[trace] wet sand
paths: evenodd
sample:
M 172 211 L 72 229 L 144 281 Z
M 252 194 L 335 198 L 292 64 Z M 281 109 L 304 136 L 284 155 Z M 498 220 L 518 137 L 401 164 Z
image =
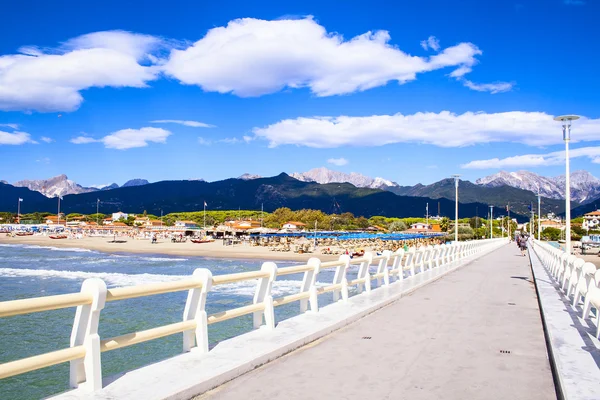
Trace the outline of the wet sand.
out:
M 249 259 L 267 261 L 279 260 L 292 261 L 306 261 L 312 257 L 318 257 L 324 261 L 337 260 L 338 256 L 320 254 L 320 250 L 314 253 L 302 254 L 291 252 L 285 252 L 269 251 L 267 247 L 252 246 L 245 244 L 237 244 L 233 246 L 224 246 L 221 239 L 214 242 L 197 244 L 189 241 L 184 243 L 173 243 L 168 240 L 163 239 L 154 244 L 147 240 L 139 240 L 123 237 L 117 237 L 117 241 L 126 239 L 126 243 L 109 243 L 113 240 L 113 236 L 101 237 L 88 237 L 80 239 L 51 239 L 46 236 L 7 237 L 3 233 L 0 237 L 0 244 L 19 244 L 68 248 L 80 248 L 109 253 L 136 253 L 210 257 L 215 258 L 224 258 Z

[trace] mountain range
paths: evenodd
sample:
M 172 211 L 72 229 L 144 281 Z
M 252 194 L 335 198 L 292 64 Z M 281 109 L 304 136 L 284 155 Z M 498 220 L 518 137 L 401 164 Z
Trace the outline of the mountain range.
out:
M 526 171 L 509 172 L 501 171 L 500 172 L 477 180 L 476 183 L 483 186 L 492 187 L 496 187 L 505 185 L 531 191 L 535 193 L 539 190 L 540 194 L 545 197 L 564 200 L 565 196 L 565 175 L 554 177 L 545 177 Z M 586 171 L 581 170 L 571 173 L 570 188 L 571 186 L 571 199 L 580 203 L 584 204 L 593 200 L 600 196 L 600 179 L 596 178 Z
M 100 212 L 105 213 L 115 212 L 121 210 L 134 213 L 146 212 L 157 215 L 180 211 L 193 211 L 202 210 L 205 201 L 211 210 L 244 209 L 260 209 L 262 205 L 265 211 L 272 211 L 280 207 L 318 209 L 328 213 L 339 213 L 350 212 L 356 215 L 368 217 L 376 215 L 404 217 L 425 215 L 426 203 L 432 204 L 434 200 L 424 197 L 399 196 L 385 190 L 365 188 L 359 188 L 349 183 L 334 183 L 324 184 L 300 181 L 283 173 L 277 176 L 266 178 L 244 179 L 235 178 L 212 182 L 186 180 L 182 181 L 164 181 L 138 186 L 117 188 L 110 190 L 67 195 L 61 203 L 61 211 L 68 213 L 74 212 L 90 214 L 96 211 L 96 200 L 100 198 Z M 22 197 L 21 212 L 56 212 L 56 200 L 26 188 L 0 183 L 0 210 L 16 211 L 17 199 Z M 487 205 L 482 203 L 461 203 L 460 216 L 472 216 L 478 212 L 480 216 L 486 216 Z M 441 215 L 454 216 L 454 201 L 441 198 L 438 199 Z
M 425 199 L 422 209 L 411 216 L 423 215 L 425 204 L 429 203 L 430 214 L 437 214 L 438 202 L 441 215 L 453 216 L 453 212 L 444 215 L 441 207 L 445 200 L 455 200 L 454 179 L 444 179 L 429 185 L 401 186 L 395 182 L 382 178 L 373 178 L 357 173 L 346 173 L 319 168 L 302 173 L 282 174 L 276 177 L 264 178 L 257 175 L 245 174 L 239 177 L 216 182 L 207 182 L 201 179 L 178 181 L 167 181 L 151 184 L 142 179 L 133 179 L 121 186 L 114 184 L 100 188 L 83 187 L 62 175 L 46 180 L 17 182 L 11 186 L 2 181 L 7 187 L 27 188 L 46 197 L 67 196 L 75 201 L 73 207 L 87 207 L 89 198 L 95 204 L 95 199 L 100 198 L 104 205 L 128 210 L 141 207 L 150 212 L 158 207 L 164 211 L 181 211 L 202 209 L 203 200 L 215 201 L 210 208 L 237 207 L 252 209 L 261 205 L 249 197 L 260 198 L 260 203 L 292 207 L 299 206 L 298 199 L 303 195 L 293 193 L 290 188 L 297 187 L 310 198 L 315 207 L 327 212 L 343 212 L 347 210 L 339 201 L 336 196 L 348 197 L 352 210 L 361 210 L 371 215 L 389 215 L 396 207 L 391 204 L 387 208 L 380 205 L 360 205 L 353 203 L 359 199 L 364 202 L 373 194 L 382 191 L 397 195 L 388 199 L 393 203 L 402 202 L 409 210 L 413 208 L 409 203 L 420 204 Z M 501 172 L 478 180 L 474 183 L 467 181 L 459 181 L 459 199 L 460 203 L 479 203 L 471 213 L 486 216 L 489 205 L 496 206 L 495 215 L 506 215 L 506 205 L 510 203 L 511 215 L 528 216 L 530 204 L 536 208 L 538 186 L 542 197 L 542 212 L 563 213 L 564 177 L 547 178 L 526 171 Z M 585 171 L 574 171 L 571 176 L 574 214 L 592 211 L 600 201 L 600 181 Z M 226 200 L 220 197 L 224 191 L 223 182 L 229 182 L 230 199 Z M 167 184 L 172 193 L 152 193 L 157 188 Z M 188 192 L 195 184 L 203 190 L 196 193 Z M 252 188 L 253 193 L 241 193 L 242 188 Z M 40 206 L 47 203 L 39 199 L 31 199 Z M 213 187 L 217 189 L 217 194 L 204 190 Z M 130 191 L 125 189 L 131 189 L 136 195 L 129 198 Z M 304 186 L 294 186 L 289 182 L 296 182 Z M 14 208 L 12 198 L 7 207 Z M 308 187 L 315 192 L 309 196 Z M 299 203 L 310 203 L 306 198 Z M 276 184 L 268 183 L 277 178 Z M 148 204 L 149 199 L 154 199 L 154 203 Z M 70 207 L 65 201 L 63 207 Z M 333 206 L 338 203 L 340 210 Z M 54 206 L 45 210 L 53 210 Z M 398 216 L 407 214 L 402 212 Z
M 23 180 L 13 183 L 12 186 L 19 187 L 24 187 L 33 191 L 37 191 L 45 196 L 50 198 L 67 195 L 94 192 L 101 190 L 109 190 L 119 188 L 119 185 L 115 183 L 100 187 L 84 187 L 76 183 L 63 174 L 58 176 L 43 180 Z M 127 187 L 144 185 L 150 183 L 144 179 L 131 179 L 120 187 Z M 2 181 L 3 183 L 7 183 L 6 181 Z

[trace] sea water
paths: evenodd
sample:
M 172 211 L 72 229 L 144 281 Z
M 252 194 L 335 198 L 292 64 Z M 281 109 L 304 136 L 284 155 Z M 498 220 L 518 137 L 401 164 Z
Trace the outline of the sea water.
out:
M 259 270 L 262 261 L 131 254 L 110 254 L 75 248 L 60 248 L 24 245 L 0 245 L 0 301 L 78 292 L 86 278 L 102 278 L 109 288 L 178 280 L 191 275 L 195 268 L 208 268 L 215 275 Z M 4 318 L 0 318 L 0 363 L 11 361 L 69 347 L 69 341 L 76 308 L 70 308 Z M 101 314 L 99 329 L 100 338 L 104 339 L 181 321 L 187 294 L 186 291 L 107 303 Z M 102 370 L 104 378 L 115 375 L 182 353 L 182 333 L 116 350 L 102 353 Z M 0 380 L 0 399 L 38 399 L 68 390 L 69 370 L 68 362 L 55 366 Z M 250 304 L 256 288 L 256 280 L 215 286 L 208 296 L 206 310 L 210 314 Z M 252 330 L 252 316 L 248 315 L 208 326 L 210 347 L 221 341 Z M 277 297 L 298 292 L 301 284 L 302 274 L 281 277 L 273 284 L 273 296 Z M 276 308 L 276 322 L 298 314 L 298 302 Z M 324 285 L 332 282 L 333 271 L 319 273 L 319 281 Z M 321 306 L 331 302 L 331 294 L 318 296 Z M 294 265 L 290 262 L 276 262 L 279 267 Z

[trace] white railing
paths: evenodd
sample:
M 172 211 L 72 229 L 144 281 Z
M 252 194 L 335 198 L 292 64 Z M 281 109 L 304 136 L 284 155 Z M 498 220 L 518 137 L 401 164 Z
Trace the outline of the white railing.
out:
M 583 299 L 582 315 L 580 316 L 585 320 L 590 318 L 591 310 L 595 309 L 596 338 L 600 339 L 600 325 L 599 321 L 600 299 L 600 268 L 598 271 L 594 264 L 572 255 L 568 255 L 562 250 L 552 246 L 545 242 L 533 240 L 533 249 L 538 256 L 544 267 L 556 282 L 569 300 L 574 308 L 580 305 Z
M 348 300 L 350 287 L 356 286 L 358 294 L 368 295 L 372 288 L 371 281 L 376 280 L 378 286 L 390 285 L 391 280 L 398 281 L 484 251 L 491 250 L 506 242 L 502 238 L 413 248 L 406 252 L 401 249 L 395 252 L 385 251 L 379 255 L 368 253 L 358 259 L 343 255 L 337 261 L 323 262 L 317 258 L 312 258 L 305 264 L 281 268 L 272 262 L 265 262 L 259 271 L 215 276 L 207 269 L 196 269 L 192 276 L 173 282 L 107 289 L 105 282 L 96 278 L 88 279 L 83 282 L 80 292 L 68 294 L 0 302 L 0 318 L 77 306 L 69 348 L 0 364 L 0 379 L 70 361 L 70 386 L 90 391 L 99 390 L 102 386 L 101 353 L 183 332 L 183 351 L 209 352 L 207 326 L 216 323 L 252 313 L 254 328 L 274 329 L 276 324 L 273 308 L 299 300 L 301 313 L 308 311 L 319 313 L 318 294 L 331 293 L 335 302 Z M 175 323 L 102 340 L 98 333 L 100 314 L 106 302 L 170 293 L 180 291 L 188 291 L 182 322 Z M 241 307 L 210 315 L 206 313 L 206 295 L 214 286 L 251 280 L 257 281 L 256 291 L 252 303 Z M 304 273 L 300 292 L 276 298 L 272 298 L 272 284 L 278 277 L 298 273 Z M 335 269 L 333 280 L 328 286 L 316 285 L 320 271 Z M 349 268 L 354 265 L 359 267 L 356 279 L 348 281 L 347 276 Z M 377 265 L 372 274 L 370 267 Z

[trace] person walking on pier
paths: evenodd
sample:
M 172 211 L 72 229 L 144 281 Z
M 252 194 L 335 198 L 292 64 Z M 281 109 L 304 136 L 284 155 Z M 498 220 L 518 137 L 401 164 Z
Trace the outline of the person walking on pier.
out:
M 518 245 L 521 251 L 522 256 L 526 256 L 527 242 L 527 238 L 523 235 L 519 237 L 518 241 Z

